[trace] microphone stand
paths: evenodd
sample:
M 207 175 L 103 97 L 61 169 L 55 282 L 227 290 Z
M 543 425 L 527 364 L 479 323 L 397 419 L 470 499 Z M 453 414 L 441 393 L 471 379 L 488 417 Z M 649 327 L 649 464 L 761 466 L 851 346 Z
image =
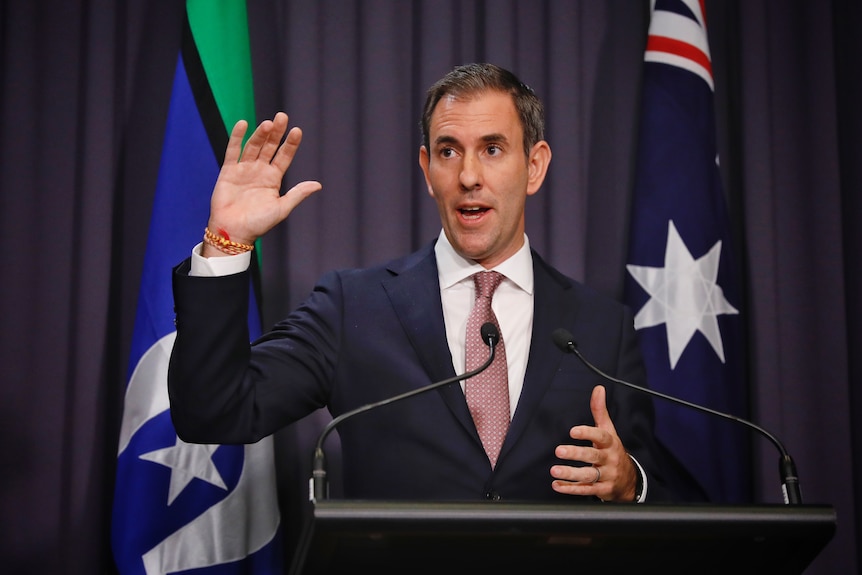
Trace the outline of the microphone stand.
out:
M 783 495 L 786 504 L 801 504 L 802 500 L 795 463 L 780 440 L 768 431 L 750 421 L 697 404 L 651 389 L 642 387 L 611 376 L 605 373 L 588 361 L 579 351 L 572 335 L 564 329 L 560 328 L 553 332 L 553 339 L 555 343 L 562 351 L 573 353 L 589 369 L 606 380 L 701 411 L 740 423 L 758 432 L 767 438 L 778 450 L 780 454 L 779 463 L 779 471 L 781 479 Z
M 488 360 L 479 367 L 468 372 L 421 387 L 409 391 L 380 401 L 364 405 L 341 414 L 333 419 L 324 427 L 317 440 L 313 455 L 312 474 L 310 481 L 310 500 L 313 502 L 328 499 L 328 486 L 326 461 L 323 444 L 328 435 L 344 420 L 364 412 L 445 386 L 475 376 L 489 367 L 495 358 L 495 347 L 499 339 L 499 333 L 494 325 L 486 322 L 481 329 L 483 340 L 490 348 Z

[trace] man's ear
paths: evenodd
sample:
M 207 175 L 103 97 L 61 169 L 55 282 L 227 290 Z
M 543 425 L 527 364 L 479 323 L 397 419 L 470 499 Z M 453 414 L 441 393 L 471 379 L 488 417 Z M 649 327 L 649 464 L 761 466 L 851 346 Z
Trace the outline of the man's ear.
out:
M 531 195 L 537 192 L 545 179 L 552 156 L 551 150 L 549 144 L 543 140 L 536 143 L 531 150 L 528 159 L 528 177 L 527 194 Z
M 435 195 L 430 182 L 429 172 L 430 156 L 427 149 L 424 145 L 420 147 L 419 154 L 419 163 L 425 178 L 428 194 L 433 198 Z

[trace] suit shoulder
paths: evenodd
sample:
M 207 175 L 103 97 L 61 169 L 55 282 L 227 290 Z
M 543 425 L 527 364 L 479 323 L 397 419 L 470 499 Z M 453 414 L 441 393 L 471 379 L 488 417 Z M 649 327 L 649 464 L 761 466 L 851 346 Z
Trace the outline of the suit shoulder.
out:
M 324 277 L 339 277 L 343 280 L 365 280 L 375 278 L 384 278 L 399 275 L 412 269 L 429 263 L 434 261 L 433 242 L 410 254 L 364 267 L 344 268 L 328 272 Z
M 568 296 L 577 299 L 581 305 L 588 305 L 595 306 L 605 309 L 627 309 L 626 305 L 619 300 L 565 274 L 545 261 L 539 254 L 533 251 L 534 273 L 538 275 L 543 273 L 554 283 L 560 286 Z

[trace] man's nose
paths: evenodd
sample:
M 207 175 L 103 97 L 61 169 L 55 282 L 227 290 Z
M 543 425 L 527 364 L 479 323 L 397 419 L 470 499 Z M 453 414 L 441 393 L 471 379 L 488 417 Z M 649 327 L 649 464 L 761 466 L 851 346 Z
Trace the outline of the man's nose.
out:
M 461 167 L 459 178 L 462 187 L 466 190 L 472 190 L 480 186 L 482 182 L 482 167 L 478 157 L 474 154 L 465 154 Z

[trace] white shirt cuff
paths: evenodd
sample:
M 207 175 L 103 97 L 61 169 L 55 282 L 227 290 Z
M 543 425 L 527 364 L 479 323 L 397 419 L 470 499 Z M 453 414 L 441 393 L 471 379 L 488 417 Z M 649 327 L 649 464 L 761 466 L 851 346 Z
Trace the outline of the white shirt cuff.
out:
M 213 277 L 230 275 L 243 272 L 248 268 L 251 262 L 251 251 L 235 255 L 229 255 L 221 257 L 216 257 L 206 258 L 201 255 L 203 241 L 194 247 L 192 251 L 191 264 L 189 275 L 194 276 Z
M 643 483 L 642 488 L 640 495 L 635 502 L 640 503 L 644 502 L 646 499 L 648 488 L 648 477 L 640 463 L 634 457 L 629 454 L 629 456 L 636 466 Z

